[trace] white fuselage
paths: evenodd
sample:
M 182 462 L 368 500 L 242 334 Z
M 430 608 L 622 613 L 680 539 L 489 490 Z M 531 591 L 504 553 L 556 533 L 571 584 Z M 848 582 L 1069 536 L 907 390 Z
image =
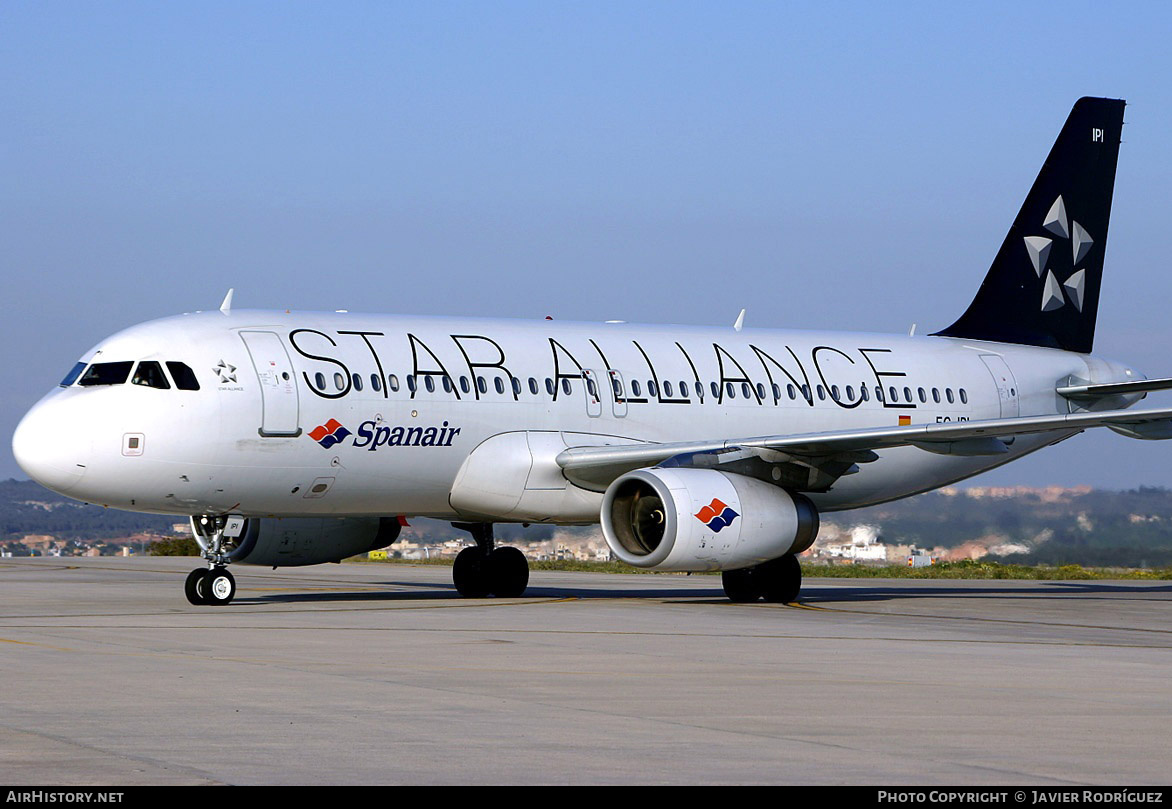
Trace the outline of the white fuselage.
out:
M 311 515 L 409 515 L 573 523 L 597 521 L 602 494 L 572 485 L 552 461 L 567 446 L 620 443 L 692 441 L 1071 412 L 1054 387 L 1076 379 L 1097 384 L 1139 377 L 1119 364 L 1058 350 L 944 338 L 845 333 L 368 315 L 237 311 L 187 314 L 135 326 L 105 340 L 83 358 L 83 362 L 180 361 L 195 371 L 199 391 L 124 384 L 58 387 L 29 412 L 13 439 L 17 459 L 33 478 L 74 498 L 119 508 L 172 514 Z M 847 509 L 903 497 L 965 478 L 1067 437 L 1070 431 L 1017 438 L 1006 455 L 956 458 L 909 447 L 880 451 L 880 458 L 810 497 L 821 510 Z M 492 512 L 458 507 L 461 502 L 495 502 L 460 487 L 492 488 L 482 469 L 471 483 L 461 473 L 474 450 L 504 433 L 525 435 L 521 442 L 498 441 L 504 453 L 487 467 L 501 470 L 495 486 L 535 491 L 526 509 Z

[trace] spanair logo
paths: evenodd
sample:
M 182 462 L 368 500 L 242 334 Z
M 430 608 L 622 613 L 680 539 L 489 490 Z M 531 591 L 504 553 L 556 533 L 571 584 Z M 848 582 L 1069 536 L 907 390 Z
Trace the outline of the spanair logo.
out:
M 720 500 L 715 497 L 710 504 L 700 509 L 694 516 L 715 533 L 719 533 L 722 529 L 729 526 L 740 515 Z
M 1051 312 L 1063 308 L 1066 304 L 1067 296 L 1077 311 L 1082 312 L 1085 298 L 1086 270 L 1077 268 L 1078 264 L 1086 258 L 1094 242 L 1090 234 L 1073 218 L 1068 217 L 1064 201 L 1060 194 L 1055 200 L 1045 217 L 1042 227 L 1054 237 L 1070 241 L 1072 263 L 1065 265 L 1064 257 L 1058 264 L 1072 268 L 1066 281 L 1060 283 L 1054 269 L 1046 267 L 1050 259 L 1054 238 L 1042 236 L 1024 236 L 1025 246 L 1037 278 L 1044 279 L 1040 311 Z
M 317 427 L 309 433 L 310 437 L 317 442 L 324 448 L 328 449 L 339 443 L 352 434 L 347 429 L 336 420 L 331 418 L 326 424 Z

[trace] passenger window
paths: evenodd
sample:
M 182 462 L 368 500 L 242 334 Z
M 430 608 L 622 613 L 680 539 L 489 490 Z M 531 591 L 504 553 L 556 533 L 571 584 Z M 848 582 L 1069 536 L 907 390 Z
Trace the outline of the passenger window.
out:
M 513 391 L 515 396 L 519 396 L 521 392 L 522 388 L 519 378 L 513 377 L 511 380 Z
M 750 385 L 747 383 L 742 383 L 741 388 L 743 397 L 747 399 L 751 398 L 752 395 Z
M 452 381 L 450 377 L 445 375 L 441 377 L 442 385 L 446 393 L 451 393 L 453 390 L 453 386 Z
M 545 381 L 546 385 L 547 393 L 551 396 L 555 396 L 555 387 L 552 379 L 548 377 Z
M 679 386 L 679 396 L 682 398 L 687 398 L 690 396 L 688 388 L 687 383 L 683 381 L 680 381 Z
M 529 377 L 529 387 L 531 394 L 536 395 L 539 393 L 539 387 L 537 382 L 535 378 Z
M 363 386 L 362 380 L 359 374 L 355 373 L 352 376 L 352 380 L 353 386 L 356 391 L 361 391 Z
M 131 380 L 132 384 L 160 389 L 170 389 L 170 385 L 163 373 L 161 365 L 156 361 L 144 361 L 139 363 Z
M 315 379 L 316 387 L 320 390 L 324 391 L 326 386 L 325 378 L 323 373 L 317 372 L 315 375 Z
M 466 394 L 470 393 L 471 389 L 469 381 L 466 376 L 461 376 L 459 382 L 460 388 L 462 392 Z
M 934 403 L 938 404 L 941 402 L 941 398 L 940 393 L 938 388 L 932 388 L 932 395 Z
M 487 383 L 484 377 L 476 376 L 476 382 L 477 390 L 482 394 L 487 394 Z
M 588 391 L 590 396 L 594 398 L 595 400 L 599 399 L 597 390 L 594 379 L 588 377 L 586 380 Z
M 808 401 L 812 401 L 811 392 L 808 384 L 801 385 L 801 390 L 804 398 Z
M 838 388 L 836 385 L 832 385 L 830 390 L 831 394 L 831 398 L 836 402 L 840 401 L 840 393 Z
M 668 398 L 672 397 L 672 383 L 669 381 L 664 381 L 664 393 Z
M 133 362 L 128 361 L 122 362 L 96 363 L 90 366 L 81 377 L 78 384 L 82 386 L 116 385 L 125 383 L 130 373 Z
M 882 403 L 884 400 L 883 392 L 881 387 L 877 385 L 875 388 L 875 396 L 877 401 Z
M 698 399 L 699 397 L 702 401 L 704 395 L 702 383 L 698 379 L 695 383 L 695 388 Z
M 787 384 L 787 391 L 788 397 L 792 400 L 796 400 L 796 390 L 793 384 Z
M 337 390 L 341 391 L 344 389 L 346 381 L 342 374 L 339 372 L 334 373 L 334 382 Z
M 413 394 L 417 391 L 417 387 L 416 378 L 414 374 L 409 374 L 406 378 L 407 386 L 408 390 Z
M 199 390 L 200 388 L 198 381 L 195 374 L 189 366 L 184 363 L 175 361 L 169 361 L 165 363 L 169 371 L 177 389 L 184 390 Z
M 431 393 L 435 391 L 435 384 L 432 375 L 425 375 L 424 380 L 424 385 L 427 391 L 427 392 Z
M 918 397 L 921 403 L 926 403 L 927 399 L 926 394 L 924 388 L 920 387 L 917 392 L 918 393 Z
M 847 402 L 852 402 L 854 399 L 854 393 L 853 386 L 849 385 L 845 387 L 846 398 Z
M 822 385 L 817 385 L 816 388 L 817 395 L 819 400 L 823 400 L 824 401 L 826 397 L 824 389 Z
M 714 398 L 719 398 L 720 394 L 720 388 L 716 382 L 711 382 L 711 391 Z
M 71 386 L 78 378 L 86 367 L 86 363 L 78 361 L 60 383 L 60 386 L 65 387 Z
M 861 399 L 865 402 L 869 401 L 869 393 L 868 388 L 864 385 L 860 385 L 860 395 Z
M 726 394 L 729 399 L 735 399 L 735 389 L 733 383 L 727 381 L 726 386 Z
M 567 395 L 571 395 L 572 391 L 570 380 L 567 378 L 562 378 L 562 386 L 563 392 Z
M 398 381 L 397 375 L 392 374 L 388 377 L 390 390 L 393 392 L 397 392 L 400 388 L 399 379 Z
M 494 386 L 498 394 L 503 394 L 505 390 L 503 380 L 499 377 L 494 378 Z
M 891 403 L 898 402 L 898 396 L 896 388 L 893 386 L 889 388 L 889 395 Z
M 905 387 L 903 390 L 904 399 L 908 402 L 912 402 L 912 395 L 911 391 L 909 387 Z
M 757 383 L 756 388 L 757 394 L 759 400 L 764 401 L 766 397 L 766 392 L 763 383 Z
M 954 404 L 954 397 L 951 388 L 946 388 L 945 392 L 946 398 L 949 404 Z
M 371 374 L 371 385 L 373 390 L 377 392 L 381 391 L 381 377 L 377 374 Z
M 613 392 L 616 399 L 622 398 L 622 390 L 621 385 L 619 380 L 617 376 L 612 376 L 611 380 Z
M 967 404 L 968 400 L 966 390 L 964 389 L 959 389 L 959 393 L 960 399 L 962 403 Z
M 649 380 L 647 384 L 649 396 L 653 397 L 657 397 L 659 396 L 657 383 L 653 380 Z
M 634 396 L 639 397 L 641 394 L 641 387 L 638 380 L 633 379 L 631 382 L 631 386 Z

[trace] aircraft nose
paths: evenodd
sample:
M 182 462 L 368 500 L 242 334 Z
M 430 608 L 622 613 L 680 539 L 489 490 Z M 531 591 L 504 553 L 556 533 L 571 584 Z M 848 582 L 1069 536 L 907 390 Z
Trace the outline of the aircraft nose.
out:
M 12 447 L 16 461 L 29 477 L 46 487 L 64 495 L 78 485 L 85 473 L 89 455 L 90 441 L 76 408 L 59 396 L 50 395 L 32 408 L 20 422 L 13 436 Z

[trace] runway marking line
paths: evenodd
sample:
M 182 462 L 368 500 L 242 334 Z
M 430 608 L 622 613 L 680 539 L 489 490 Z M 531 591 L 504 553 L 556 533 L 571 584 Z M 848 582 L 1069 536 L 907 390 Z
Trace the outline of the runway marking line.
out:
M 77 650 L 61 647 L 52 646 L 45 644 L 4 638 L 0 638 L 0 643 L 7 643 L 17 645 L 30 646 L 64 652 L 73 652 Z

